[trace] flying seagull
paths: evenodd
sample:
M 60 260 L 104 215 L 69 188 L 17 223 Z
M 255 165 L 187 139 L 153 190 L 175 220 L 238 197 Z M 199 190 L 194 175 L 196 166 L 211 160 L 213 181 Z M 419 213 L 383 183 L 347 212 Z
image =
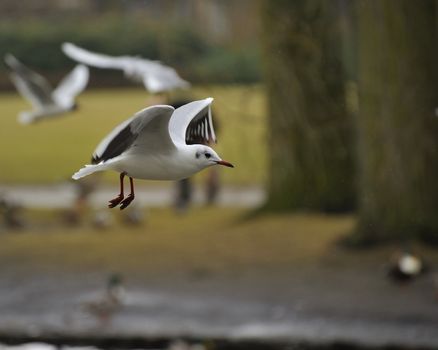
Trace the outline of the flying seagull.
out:
M 62 48 L 63 52 L 72 59 L 78 62 L 91 66 L 99 68 L 114 69 L 122 70 L 127 77 L 137 82 L 142 82 L 147 90 L 152 93 L 157 93 L 179 88 L 186 88 L 190 86 L 188 82 L 182 79 L 174 69 L 159 62 L 133 56 L 111 56 L 92 52 L 79 47 L 71 43 L 63 43 Z
M 213 98 L 208 98 L 202 100 L 191 102 L 176 109 L 167 105 L 157 105 L 146 108 L 138 112 L 133 116 L 116 127 L 102 140 L 93 153 L 91 165 L 86 165 L 71 177 L 76 180 L 95 172 L 107 170 L 114 170 L 120 173 L 120 194 L 109 202 L 109 207 L 113 208 L 120 204 L 120 209 L 124 209 L 131 203 L 135 196 L 133 178 L 155 180 L 178 180 L 189 177 L 207 167 L 218 164 L 229 167 L 234 167 L 231 163 L 222 160 L 213 149 L 205 145 L 211 142 L 217 142 L 212 122 L 211 105 Z M 131 193 L 125 199 L 124 194 L 124 176 L 129 176 Z M 193 143 L 194 139 L 202 143 Z
M 23 97 L 30 101 L 33 106 L 34 110 L 20 112 L 18 119 L 21 123 L 26 124 L 32 123 L 40 120 L 44 118 L 56 116 L 76 109 L 77 105 L 75 101 L 76 96 L 85 89 L 88 82 L 89 75 L 89 71 L 87 67 L 83 65 L 77 65 L 59 84 L 56 89 L 53 90 L 48 81 L 42 76 L 31 70 L 20 62 L 11 54 L 5 54 L 5 62 L 11 70 L 11 79 L 19 92 Z

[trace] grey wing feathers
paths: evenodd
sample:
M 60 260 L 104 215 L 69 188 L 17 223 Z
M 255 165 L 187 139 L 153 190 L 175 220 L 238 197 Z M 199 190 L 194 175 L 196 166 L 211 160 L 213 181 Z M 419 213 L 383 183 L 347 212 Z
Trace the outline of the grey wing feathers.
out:
M 97 147 L 92 157 L 92 164 L 97 164 L 113 158 L 127 151 L 135 145 L 136 147 L 149 146 L 164 149 L 174 146 L 170 138 L 168 130 L 168 122 L 174 110 L 171 106 L 160 105 L 146 108 L 137 113 L 132 117 L 117 126 L 109 135 L 105 137 Z
M 54 102 L 51 95 L 52 93 L 52 88 L 46 79 L 40 75 L 34 72 L 25 66 L 12 55 L 8 53 L 5 57 L 5 61 L 9 68 L 12 70 L 11 77 L 17 89 L 23 97 L 27 98 L 37 109 L 44 106 L 53 104 Z

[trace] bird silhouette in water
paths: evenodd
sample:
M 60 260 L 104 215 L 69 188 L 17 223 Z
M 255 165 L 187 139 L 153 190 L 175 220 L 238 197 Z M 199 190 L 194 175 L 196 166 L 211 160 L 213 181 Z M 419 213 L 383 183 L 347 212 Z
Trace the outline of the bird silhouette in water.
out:
M 117 274 L 111 274 L 108 279 L 106 288 L 102 296 L 95 300 L 84 302 L 81 307 L 88 313 L 95 317 L 100 326 L 104 327 L 110 324 L 115 313 L 121 310 L 123 306 L 125 298 L 125 289 L 123 285 L 123 280 L 121 275 Z

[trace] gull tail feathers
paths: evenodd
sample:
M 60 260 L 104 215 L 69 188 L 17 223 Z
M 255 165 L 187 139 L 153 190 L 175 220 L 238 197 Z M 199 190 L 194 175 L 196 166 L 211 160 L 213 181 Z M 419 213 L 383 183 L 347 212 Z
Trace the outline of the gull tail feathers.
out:
M 88 164 L 86 165 L 74 174 L 73 173 L 72 179 L 77 180 L 81 178 L 89 175 L 96 172 L 105 170 L 107 169 L 105 165 L 104 164 L 100 164 L 90 165 Z

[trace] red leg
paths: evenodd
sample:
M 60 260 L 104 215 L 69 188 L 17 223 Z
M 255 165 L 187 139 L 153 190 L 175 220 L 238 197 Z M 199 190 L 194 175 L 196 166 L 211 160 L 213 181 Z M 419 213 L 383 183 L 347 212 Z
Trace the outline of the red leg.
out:
M 123 171 L 120 175 L 120 194 L 115 198 L 109 201 L 109 205 L 108 206 L 109 208 L 113 208 L 115 207 L 123 201 L 124 197 L 124 181 L 123 181 L 126 174 Z
M 121 203 L 120 210 L 124 209 L 133 201 L 135 197 L 134 188 L 133 178 L 131 177 L 129 177 L 130 181 L 130 188 L 131 192 L 128 197 L 125 198 Z

